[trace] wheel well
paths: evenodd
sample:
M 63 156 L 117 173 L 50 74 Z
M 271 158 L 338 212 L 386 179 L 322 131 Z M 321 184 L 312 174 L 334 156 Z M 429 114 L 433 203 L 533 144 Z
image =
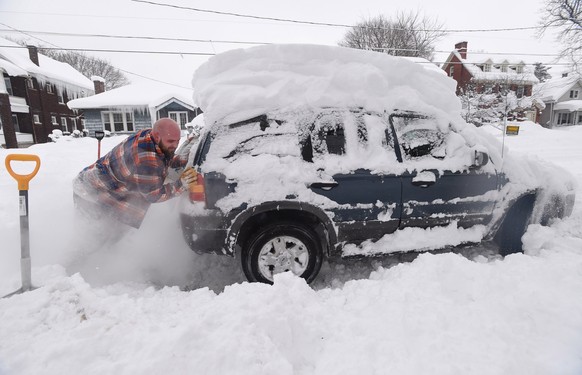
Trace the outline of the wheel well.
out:
M 515 201 L 506 214 L 501 225 L 495 235 L 494 240 L 500 247 L 500 253 L 503 255 L 522 251 L 522 244 L 521 239 L 531 218 L 536 199 L 536 194 L 528 194 Z
M 260 227 L 278 221 L 291 221 L 303 224 L 314 230 L 318 237 L 324 254 L 329 254 L 330 245 L 331 246 L 325 225 L 315 214 L 305 211 L 285 209 L 281 210 L 265 211 L 252 216 L 246 220 L 239 230 L 236 242 L 239 248 L 242 248 L 250 236 Z

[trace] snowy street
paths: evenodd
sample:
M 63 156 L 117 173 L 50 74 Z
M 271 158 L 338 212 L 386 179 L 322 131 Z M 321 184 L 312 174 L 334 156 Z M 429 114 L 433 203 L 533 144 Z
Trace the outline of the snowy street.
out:
M 579 182 L 573 216 L 548 227 L 530 226 L 524 238 L 526 253 L 500 258 L 488 250 L 467 250 L 465 256 L 452 253 L 422 255 L 410 262 L 357 261 L 325 263 L 313 287 L 287 273 L 277 276 L 273 286 L 245 282 L 236 259 L 194 254 L 183 242 L 177 214 L 178 200 L 152 206 L 143 227 L 123 240 L 118 247 L 100 254 L 82 254 L 70 245 L 75 226 L 70 183 L 77 172 L 96 158 L 95 139 L 68 139 L 20 150 L 0 150 L 0 236 L 4 244 L 0 252 L 0 294 L 4 295 L 20 287 L 19 259 L 20 255 L 17 185 L 4 168 L 4 159 L 8 153 L 35 153 L 43 160 L 40 172 L 30 185 L 30 217 L 33 284 L 39 289 L 0 301 L 0 374 L 186 374 L 495 374 L 579 374 L 582 370 L 582 148 L 582 127 L 548 130 L 531 123 L 524 123 L 518 136 L 506 137 L 505 142 L 510 151 L 532 154 L 568 169 Z M 114 137 L 103 140 L 102 151 L 106 152 L 123 138 Z M 69 275 L 63 265 L 75 263 L 80 273 Z M 155 225 L 164 227 L 164 236 L 153 235 Z M 499 129 L 488 127 L 487 131 L 502 139 Z

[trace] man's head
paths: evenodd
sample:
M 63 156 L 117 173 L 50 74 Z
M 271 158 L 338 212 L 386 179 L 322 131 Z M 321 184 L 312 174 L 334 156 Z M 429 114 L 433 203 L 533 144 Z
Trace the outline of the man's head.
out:
M 173 157 L 174 153 L 178 146 L 180 139 L 181 135 L 181 131 L 179 125 L 173 120 L 169 118 L 162 118 L 155 122 L 153 126 L 152 135 L 153 139 L 159 146 L 166 156 L 167 157 Z

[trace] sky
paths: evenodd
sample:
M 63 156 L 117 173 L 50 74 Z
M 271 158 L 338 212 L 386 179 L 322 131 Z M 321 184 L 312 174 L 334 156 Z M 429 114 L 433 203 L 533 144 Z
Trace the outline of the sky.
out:
M 196 68 L 213 54 L 254 45 L 248 43 L 306 43 L 336 45 L 343 37 L 348 28 L 273 21 L 192 11 L 127 0 L 57 0 L 53 1 L 33 0 L 1 0 L 0 5 L 0 35 L 19 39 L 25 38 L 42 44 L 84 50 L 89 54 L 106 59 L 125 73 L 132 82 L 156 80 L 191 89 L 191 78 Z M 429 18 L 438 20 L 448 30 L 478 30 L 500 28 L 518 28 L 535 26 L 539 20 L 543 1 L 539 0 L 529 2 L 498 0 L 470 3 L 462 0 L 430 1 L 363 0 L 348 2 L 328 0 L 313 1 L 307 0 L 285 1 L 251 0 L 242 2 L 234 0 L 214 1 L 156 0 L 157 3 L 215 11 L 284 19 L 346 25 L 353 25 L 367 18 L 382 14 L 391 18 L 398 12 L 418 11 Z M 533 30 L 494 32 L 452 32 L 436 44 L 435 61 L 444 61 L 456 42 L 468 40 L 470 52 L 484 52 L 516 55 L 523 54 L 544 54 L 553 56 L 519 55 L 527 62 L 551 63 L 559 48 L 551 34 L 539 39 L 535 38 Z M 49 34 L 45 33 L 89 34 L 184 39 L 188 41 L 92 37 Z M 89 50 L 145 51 L 150 53 L 106 52 L 89 51 Z M 162 54 L 162 52 L 179 52 L 182 54 Z M 553 71 L 565 68 L 557 65 Z

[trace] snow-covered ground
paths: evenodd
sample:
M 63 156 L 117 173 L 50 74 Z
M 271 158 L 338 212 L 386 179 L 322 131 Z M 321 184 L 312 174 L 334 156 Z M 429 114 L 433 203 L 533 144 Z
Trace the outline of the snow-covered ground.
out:
M 501 259 L 483 246 L 467 249 L 462 253 L 424 254 L 408 262 L 385 259 L 325 263 L 313 287 L 287 273 L 277 276 L 273 286 L 245 282 L 236 259 L 192 253 L 182 241 L 177 213 L 180 199 L 152 206 L 143 227 L 106 252 L 82 255 L 72 244 L 76 233 L 71 195 L 71 181 L 78 171 L 96 159 L 96 140 L 62 138 L 56 143 L 37 145 L 24 150 L 0 150 L 0 295 L 6 294 L 20 287 L 18 189 L 4 167 L 4 158 L 10 153 L 33 153 L 39 155 L 43 165 L 30 185 L 30 222 L 33 283 L 38 289 L 0 301 L 0 374 L 388 374 L 582 374 L 582 147 L 582 127 L 547 130 L 528 122 L 522 125 L 519 135 L 504 138 L 510 152 L 525 152 L 556 163 L 573 172 L 579 184 L 574 215 L 549 227 L 530 226 L 524 238 L 527 252 Z M 113 137 L 102 140 L 102 153 L 110 149 L 123 138 Z M 72 274 L 62 266 L 72 264 L 81 272 Z M 501 132 L 492 127 L 485 129 L 502 140 Z

